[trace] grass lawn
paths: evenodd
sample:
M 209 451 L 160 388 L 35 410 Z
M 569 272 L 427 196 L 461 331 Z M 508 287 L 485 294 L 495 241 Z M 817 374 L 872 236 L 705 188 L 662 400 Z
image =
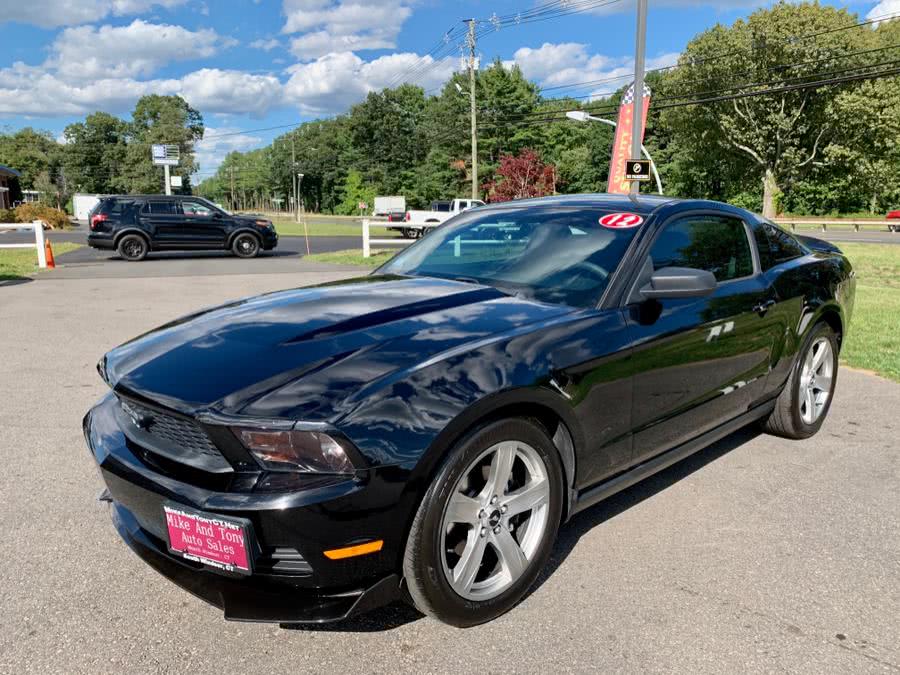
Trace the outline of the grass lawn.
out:
M 363 257 L 361 249 L 346 250 L 326 253 L 315 254 L 305 257 L 304 260 L 308 260 L 316 262 L 343 265 L 354 265 L 374 268 L 383 264 L 392 258 L 397 251 L 371 249 L 372 255 L 368 258 Z
M 36 250 L 32 249 L 0 249 L 0 281 L 17 280 L 38 272 Z M 53 252 L 56 257 L 82 247 L 82 245 L 68 242 L 60 242 L 53 245 Z
M 858 280 L 856 303 L 846 342 L 842 350 L 842 360 L 850 366 L 874 371 L 896 381 L 900 381 L 900 246 L 841 243 L 840 247 L 848 256 L 855 268 Z
M 362 237 L 362 228 L 359 222 L 325 222 L 310 218 L 307 222 L 309 236 L 349 236 Z M 304 236 L 304 227 L 302 223 L 297 223 L 292 220 L 277 220 L 273 220 L 277 233 L 282 236 Z M 379 227 L 371 228 L 372 237 L 378 238 L 399 237 L 400 233 L 392 231 Z

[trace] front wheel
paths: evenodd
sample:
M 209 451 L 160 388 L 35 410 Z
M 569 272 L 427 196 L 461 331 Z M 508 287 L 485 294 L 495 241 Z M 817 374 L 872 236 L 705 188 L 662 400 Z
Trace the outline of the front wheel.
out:
M 530 420 L 514 418 L 495 422 L 475 430 L 454 447 L 418 509 L 408 538 L 403 567 L 406 584 L 412 601 L 420 611 L 451 625 L 465 627 L 483 623 L 504 614 L 525 596 L 549 557 L 558 531 L 562 510 L 564 484 L 559 456 L 545 429 Z
M 776 407 L 765 422 L 766 432 L 792 439 L 805 439 L 817 433 L 829 412 L 837 380 L 839 347 L 836 334 L 828 324 L 821 322 L 813 327 L 804 343 L 803 347 L 789 379 L 776 402 Z
M 240 234 L 235 239 L 232 245 L 232 251 L 237 257 L 244 258 L 253 258 L 258 255 L 260 248 L 260 243 L 256 236 L 249 234 Z

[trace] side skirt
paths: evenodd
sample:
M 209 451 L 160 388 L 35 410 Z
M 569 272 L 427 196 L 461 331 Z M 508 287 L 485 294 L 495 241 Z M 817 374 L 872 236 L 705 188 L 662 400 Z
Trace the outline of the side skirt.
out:
M 700 450 L 733 433 L 753 422 L 770 414 L 775 406 L 775 400 L 771 400 L 712 430 L 696 438 L 642 463 L 627 471 L 594 486 L 580 491 L 569 511 L 570 516 L 586 509 L 695 453 Z

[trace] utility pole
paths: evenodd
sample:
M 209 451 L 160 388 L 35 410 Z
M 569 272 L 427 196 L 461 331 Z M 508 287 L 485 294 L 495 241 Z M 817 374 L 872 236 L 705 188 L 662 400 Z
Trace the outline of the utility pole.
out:
M 171 195 L 171 189 L 170 168 L 167 163 L 164 167 L 165 195 Z
M 236 210 L 235 200 L 234 183 L 234 169 L 233 164 L 230 168 L 231 205 L 232 212 Z
M 296 174 L 296 163 L 295 140 L 292 134 L 291 138 L 292 156 L 292 162 L 291 169 L 295 216 L 295 220 L 298 224 L 300 221 L 299 192 L 299 181 Z
M 478 171 L 477 122 L 476 91 L 476 27 L 476 19 L 468 19 L 469 28 L 467 40 L 469 48 L 469 82 L 471 125 L 471 152 L 472 176 L 471 199 L 478 199 L 479 187 Z
M 641 158 L 644 111 L 644 78 L 646 43 L 646 28 L 648 5 L 648 0 L 637 0 L 637 18 L 635 64 L 633 117 L 632 124 L 632 139 L 630 159 L 637 159 Z M 630 187 L 631 194 L 636 194 L 640 193 L 640 181 L 632 181 Z

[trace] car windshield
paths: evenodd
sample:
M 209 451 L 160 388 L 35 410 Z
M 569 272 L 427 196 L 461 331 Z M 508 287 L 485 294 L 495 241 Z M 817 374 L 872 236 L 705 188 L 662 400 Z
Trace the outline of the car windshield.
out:
M 405 250 L 379 269 L 377 273 L 447 278 L 493 286 L 503 291 L 521 295 L 540 301 L 587 308 L 596 304 L 638 228 L 608 228 L 600 225 L 599 219 L 611 212 L 602 209 L 521 208 L 471 212 L 437 229 L 419 242 Z

